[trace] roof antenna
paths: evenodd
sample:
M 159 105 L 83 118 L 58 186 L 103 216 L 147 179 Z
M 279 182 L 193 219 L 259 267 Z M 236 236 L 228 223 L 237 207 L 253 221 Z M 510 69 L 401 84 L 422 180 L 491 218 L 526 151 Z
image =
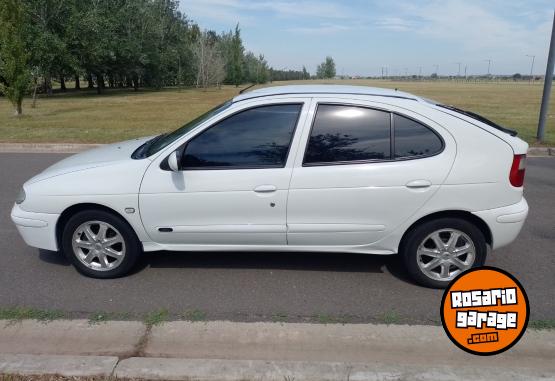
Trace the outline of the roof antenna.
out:
M 246 87 L 246 88 L 241 89 L 239 92 L 239 94 L 242 94 L 247 90 L 251 88 L 257 84 L 251 84 L 251 85 Z

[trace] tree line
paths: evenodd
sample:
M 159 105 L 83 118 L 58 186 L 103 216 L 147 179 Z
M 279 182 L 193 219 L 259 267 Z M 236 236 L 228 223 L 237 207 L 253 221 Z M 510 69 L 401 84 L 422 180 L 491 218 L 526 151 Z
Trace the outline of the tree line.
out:
M 20 114 L 24 94 L 42 92 L 50 95 L 54 79 L 60 83 L 60 91 L 66 91 L 66 81 L 72 80 L 76 89 L 87 87 L 102 93 L 105 88 L 161 88 L 167 86 L 190 86 L 205 87 L 227 84 L 238 86 L 243 83 L 263 83 L 272 80 L 308 79 L 310 75 L 304 66 L 302 71 L 276 70 L 270 68 L 264 57 L 245 50 L 238 25 L 232 31 L 220 33 L 210 30 L 204 30 L 179 10 L 179 0 L 0 0 L 0 92 L 13 102 L 16 116 Z

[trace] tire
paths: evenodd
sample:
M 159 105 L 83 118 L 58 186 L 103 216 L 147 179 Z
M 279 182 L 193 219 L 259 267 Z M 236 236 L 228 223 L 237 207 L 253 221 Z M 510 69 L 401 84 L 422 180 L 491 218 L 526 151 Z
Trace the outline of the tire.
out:
M 458 274 L 471 268 L 483 266 L 487 255 L 487 245 L 484 235 L 479 228 L 467 220 L 459 218 L 440 218 L 425 222 L 411 229 L 405 237 L 402 243 L 400 252 L 403 258 L 407 270 L 413 280 L 424 286 L 434 288 L 445 288 Z
M 128 223 L 119 216 L 102 210 L 86 210 L 77 213 L 69 218 L 63 229 L 62 236 L 62 251 L 68 259 L 81 274 L 90 277 L 104 279 L 116 278 L 128 274 L 135 264 L 142 251 L 142 246 L 135 233 Z

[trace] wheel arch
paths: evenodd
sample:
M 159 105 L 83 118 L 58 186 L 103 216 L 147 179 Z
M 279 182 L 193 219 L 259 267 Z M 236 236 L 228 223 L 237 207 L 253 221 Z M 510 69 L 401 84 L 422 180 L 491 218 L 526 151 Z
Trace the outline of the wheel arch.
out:
M 61 247 L 62 240 L 62 235 L 64 227 L 69 219 L 74 215 L 79 212 L 89 210 L 100 210 L 114 215 L 121 218 L 131 229 L 134 233 L 136 235 L 135 229 L 133 227 L 129 222 L 122 214 L 111 208 L 101 204 L 93 203 L 79 203 L 68 207 L 62 212 L 56 224 L 56 240 L 58 247 Z
M 415 228 L 423 223 L 440 218 L 459 218 L 474 224 L 484 235 L 487 244 L 491 247 L 493 246 L 493 236 L 491 230 L 485 221 L 479 217 L 467 211 L 457 210 L 449 210 L 445 211 L 441 211 L 429 214 L 413 222 L 403 235 L 400 241 L 399 248 L 399 252 L 401 252 L 402 248 L 409 233 Z

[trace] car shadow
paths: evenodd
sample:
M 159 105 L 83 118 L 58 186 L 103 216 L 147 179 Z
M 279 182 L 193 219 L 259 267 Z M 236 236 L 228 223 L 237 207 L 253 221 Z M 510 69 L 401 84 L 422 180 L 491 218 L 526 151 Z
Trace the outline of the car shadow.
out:
M 405 270 L 400 256 L 396 255 L 387 256 L 344 253 L 315 253 L 293 252 L 173 252 L 159 251 L 144 253 L 133 272 L 139 272 L 148 267 L 153 268 L 210 268 L 255 269 L 313 271 L 350 272 L 382 273 L 388 272 L 397 278 L 413 284 Z
M 41 249 L 39 249 L 39 259 L 46 263 L 51 264 L 65 266 L 70 266 L 71 264 L 69 261 L 62 253 L 54 251 L 50 251 Z
M 399 255 L 380 255 L 341 253 L 315 253 L 293 252 L 179 252 L 158 251 L 144 253 L 130 274 L 139 274 L 147 268 L 185 268 L 208 269 L 228 268 L 233 269 L 260 269 L 283 270 L 344 272 L 389 273 L 400 280 L 409 283 L 414 284 L 407 273 Z M 39 250 L 39 258 L 43 261 L 53 265 L 70 266 L 69 262 L 62 253 L 43 250 Z

